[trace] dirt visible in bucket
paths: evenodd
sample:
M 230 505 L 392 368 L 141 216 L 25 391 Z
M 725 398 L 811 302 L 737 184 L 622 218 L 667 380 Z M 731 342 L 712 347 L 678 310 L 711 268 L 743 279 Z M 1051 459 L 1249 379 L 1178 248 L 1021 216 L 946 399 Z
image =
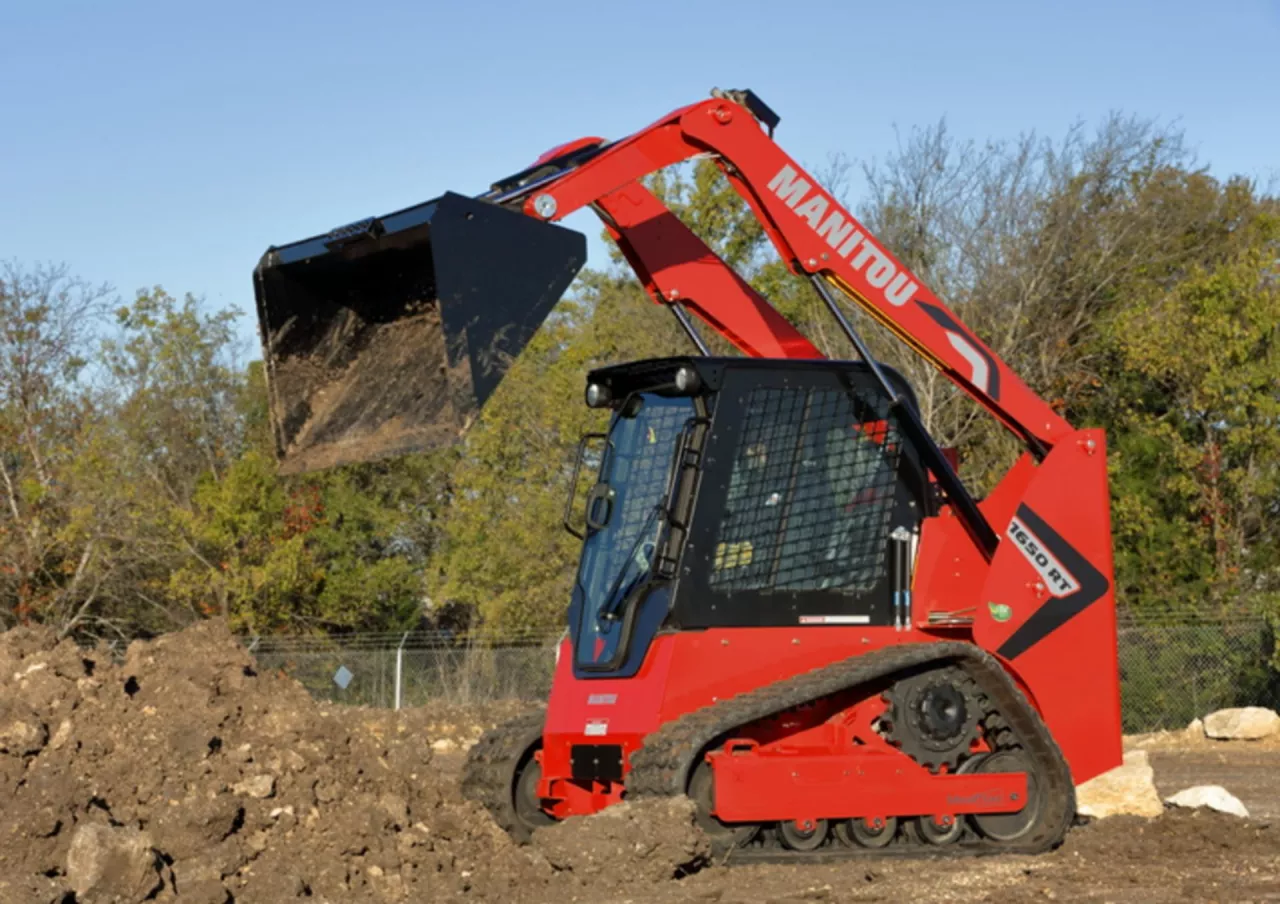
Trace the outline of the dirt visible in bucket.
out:
M 450 365 L 438 308 L 430 301 L 418 304 L 419 311 L 387 322 L 367 322 L 345 308 L 310 354 L 295 354 L 274 363 L 269 373 L 273 417 L 283 445 L 281 473 L 298 473 L 451 445 L 464 432 L 476 408 L 469 357 L 465 354 L 465 338 L 455 352 L 456 364 Z

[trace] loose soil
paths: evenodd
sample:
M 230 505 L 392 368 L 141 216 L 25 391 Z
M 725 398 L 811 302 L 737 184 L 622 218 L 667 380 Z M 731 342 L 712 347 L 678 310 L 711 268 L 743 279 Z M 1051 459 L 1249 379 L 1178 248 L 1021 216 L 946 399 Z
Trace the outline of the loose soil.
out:
M 452 712 L 391 712 L 337 707 L 313 701 L 302 686 L 285 677 L 260 673 L 242 645 L 220 624 L 206 623 L 152 642 L 132 644 L 120 665 L 102 651 L 85 651 L 40 631 L 15 630 L 0 637 L 0 902 L 190 901 L 199 904 L 284 901 L 303 897 L 328 902 L 453 900 L 464 895 L 495 900 L 553 880 L 556 870 L 515 846 L 478 807 L 460 799 L 453 775 L 432 765 L 431 733 L 442 725 L 466 739 L 484 728 Z
M 299 473 L 452 445 L 466 429 L 476 408 L 469 357 L 462 355 L 456 365 L 450 366 L 440 314 L 434 302 L 422 301 L 406 305 L 406 311 L 393 319 L 364 320 L 351 309 L 341 309 L 327 329 L 301 352 L 282 354 L 269 370 L 272 413 L 283 447 L 281 474 Z
M 1039 857 L 991 857 L 956 860 L 870 860 L 826 864 L 730 866 L 706 863 L 706 843 L 692 827 L 687 801 L 643 802 L 538 831 L 530 847 L 518 847 L 457 790 L 463 751 L 485 727 L 518 711 L 516 705 L 464 709 L 436 706 L 398 713 L 335 706 L 314 701 L 290 678 L 262 673 L 225 626 L 209 623 L 130 648 L 122 664 L 34 629 L 0 634 L 0 904 L 89 904 L 151 900 L 201 904 L 261 904 L 305 898 L 313 902 L 484 901 L 570 902 L 697 901 L 1280 901 L 1280 827 L 1271 827 L 1280 797 L 1280 745 L 1151 742 L 1151 759 L 1162 794 L 1192 784 L 1221 783 L 1243 800 L 1256 817 L 1245 821 L 1206 811 L 1170 811 L 1153 821 L 1117 817 L 1074 829 L 1061 849 Z

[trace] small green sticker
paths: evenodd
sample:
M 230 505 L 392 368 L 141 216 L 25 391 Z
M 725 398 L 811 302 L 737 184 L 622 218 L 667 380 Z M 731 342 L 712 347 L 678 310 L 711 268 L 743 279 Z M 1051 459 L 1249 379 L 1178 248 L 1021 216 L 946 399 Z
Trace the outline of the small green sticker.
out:
M 1012 609 L 1007 605 L 989 601 L 988 606 L 991 615 L 994 620 L 998 622 L 1007 622 L 1012 616 Z

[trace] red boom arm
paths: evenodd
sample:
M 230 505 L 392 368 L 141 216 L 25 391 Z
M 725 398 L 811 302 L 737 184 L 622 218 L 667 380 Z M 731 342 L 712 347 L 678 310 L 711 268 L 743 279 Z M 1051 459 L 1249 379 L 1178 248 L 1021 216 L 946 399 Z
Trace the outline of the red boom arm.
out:
M 576 168 L 541 183 L 524 199 L 524 211 L 535 218 L 556 220 L 592 204 L 652 297 L 659 302 L 681 301 L 748 356 L 820 357 L 816 349 L 636 180 L 656 170 L 693 157 L 709 155 L 752 208 L 785 262 L 798 275 L 818 274 L 846 294 L 1030 444 L 1048 449 L 1073 430 L 851 215 L 768 136 L 745 107 L 728 99 L 712 99 L 677 110 L 645 129 L 608 146 Z M 589 140 L 565 147 L 581 147 L 596 141 Z

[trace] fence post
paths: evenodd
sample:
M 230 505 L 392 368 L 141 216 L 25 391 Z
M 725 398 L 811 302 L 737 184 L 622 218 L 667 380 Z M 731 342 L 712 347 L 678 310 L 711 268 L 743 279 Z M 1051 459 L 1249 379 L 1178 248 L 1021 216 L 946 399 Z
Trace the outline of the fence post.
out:
M 402 701 L 402 687 L 403 657 L 404 645 L 409 633 L 407 630 L 402 636 L 396 651 L 395 671 L 394 680 L 394 708 L 397 712 L 401 709 Z

